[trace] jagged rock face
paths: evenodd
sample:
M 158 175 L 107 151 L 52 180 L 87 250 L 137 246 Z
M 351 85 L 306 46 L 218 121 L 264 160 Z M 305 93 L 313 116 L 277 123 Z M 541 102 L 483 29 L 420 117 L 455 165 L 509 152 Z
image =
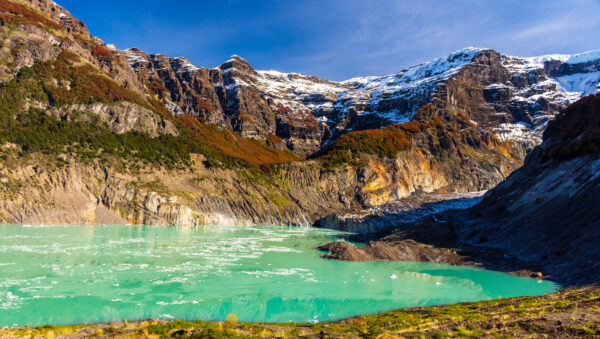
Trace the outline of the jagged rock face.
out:
M 197 116 L 201 117 L 212 123 L 227 125 L 230 119 L 224 114 L 219 97 L 216 93 L 212 78 L 219 75 L 206 69 L 199 69 L 192 65 L 185 58 L 178 58 L 170 59 L 163 55 L 148 55 L 137 49 L 129 49 L 124 55 L 129 63 L 135 70 L 138 76 L 146 85 L 150 89 L 155 92 L 158 98 L 162 99 L 170 110 L 176 114 L 195 112 Z
M 510 113 L 512 119 L 497 126 L 493 126 L 495 131 L 500 137 L 526 141 L 530 138 L 537 146 L 541 141 L 541 136 L 547 124 L 551 120 L 563 109 L 583 96 L 598 92 L 597 87 L 600 82 L 599 65 L 600 56 L 593 52 L 576 55 L 553 55 L 530 58 L 521 58 L 506 56 L 502 56 L 502 64 L 510 73 L 511 77 L 508 82 L 490 85 L 492 92 L 497 91 L 497 98 L 507 92 L 510 98 L 504 105 L 498 107 L 504 112 Z M 527 128 L 524 129 L 514 124 L 520 124 Z M 592 58 L 593 62 L 587 62 L 588 58 Z
M 312 156 L 327 148 L 339 135 L 352 131 L 377 128 L 414 119 L 417 111 L 426 104 L 433 103 L 439 107 L 464 113 L 474 121 L 494 131 L 501 139 L 514 141 L 522 150 L 521 158 L 541 141 L 541 135 L 548 121 L 563 108 L 583 95 L 597 92 L 600 81 L 600 53 L 595 52 L 572 56 L 554 55 L 532 58 L 523 58 L 503 55 L 489 49 L 468 48 L 439 59 L 403 70 L 397 74 L 387 76 L 357 78 L 339 82 L 293 73 L 288 74 L 275 71 L 257 71 L 244 59 L 234 56 L 217 68 L 209 69 L 194 66 L 185 58 L 170 58 L 164 55 L 148 55 L 137 49 L 118 51 L 115 46 L 107 45 L 116 57 L 97 60 L 91 55 L 89 59 L 125 87 L 139 94 L 153 92 L 175 114 L 186 113 L 232 129 L 246 137 L 259 139 L 277 148 L 287 148 L 302 156 Z M 70 33 L 85 37 L 90 43 L 105 46 L 101 40 L 91 36 L 83 23 L 73 17 L 63 8 L 48 0 L 26 0 Z M 32 56 L 23 55 L 19 64 L 30 65 L 33 60 L 47 60 L 53 56 L 52 48 L 35 49 Z M 58 45 L 64 47 L 65 42 L 57 41 Z M 85 55 L 85 51 L 77 50 L 78 54 Z
M 504 249 L 530 261 L 545 266 L 547 274 L 555 274 L 567 279 L 597 281 L 600 253 L 597 244 L 600 240 L 600 217 L 598 213 L 600 178 L 600 139 L 597 131 L 600 126 L 600 95 L 586 97 L 572 105 L 555 121 L 550 123 L 543 142 L 527 158 L 523 167 L 516 171 L 506 180 L 488 193 L 480 204 L 474 207 L 469 216 L 473 221 L 462 226 L 461 231 L 467 240 Z
M 50 168 L 40 163 L 16 168 L 0 165 L 0 179 L 2 202 L 0 206 L 3 222 L 29 224 L 125 224 L 129 223 L 167 225 L 193 226 L 203 224 L 205 219 L 182 202 L 180 197 L 173 195 L 162 195 L 152 191 L 139 189 L 132 184 L 137 178 L 126 173 L 121 173 L 99 164 L 84 165 L 71 161 L 67 155 L 61 155 L 67 165 L 62 168 Z M 22 180 L 30 183 L 27 187 L 23 187 L 21 192 L 11 192 L 7 187 Z
M 31 66 L 37 61 L 47 61 L 57 56 L 59 52 L 56 46 L 61 43 L 55 38 L 46 32 L 34 26 L 27 26 L 20 35 L 12 34 L 7 30 L 0 30 L 0 38 L 8 48 L 0 50 L 0 58 L 6 60 L 8 65 L 0 65 L 0 81 L 9 80 L 15 75 L 17 70 L 27 66 Z M 16 46 L 25 46 L 20 48 Z
M 5 62 L 0 67 L 0 81 L 11 79 L 20 68 L 27 66 L 31 66 L 37 61 L 45 61 L 53 59 L 63 50 L 69 50 L 107 74 L 114 80 L 124 87 L 140 95 L 146 95 L 142 84 L 125 59 L 120 59 L 110 51 L 117 49 L 113 46 L 107 45 L 100 39 L 91 35 L 85 24 L 71 15 L 67 10 L 50 0 L 26 0 L 14 2 L 3 0 L 8 4 L 13 3 L 19 6 L 30 6 L 35 13 L 43 13 L 45 22 L 14 25 L 11 29 L 6 25 L 0 26 L 0 38 L 5 48 L 0 49 L 0 56 Z M 9 17 L 19 17 L 24 15 L 17 13 L 8 13 Z
M 87 37 L 91 35 L 90 34 L 85 23 L 72 16 L 68 11 L 51 0 L 26 0 L 23 2 L 27 3 L 33 7 L 38 9 L 47 16 L 53 20 L 59 22 L 60 26 L 68 32 L 73 33 L 80 34 Z
M 463 112 L 473 120 L 485 126 L 495 126 L 500 123 L 512 121 L 512 116 L 500 112 L 506 112 L 506 105 L 511 96 L 509 91 L 500 89 L 496 90 L 493 84 L 506 83 L 510 78 L 510 74 L 501 64 L 501 57 L 497 52 L 487 51 L 473 59 L 471 63 L 465 65 L 454 77 L 449 79 L 439 87 L 435 96 L 435 101 L 436 106 Z
M 522 58 L 503 55 L 489 49 L 469 48 L 428 63 L 409 68 L 397 74 L 383 77 L 367 77 L 338 82 L 293 73 L 289 74 L 272 71 L 255 71 L 248 62 L 236 55 L 216 69 L 197 68 L 184 58 L 168 58 L 162 55 L 147 55 L 136 49 L 125 51 L 130 63 L 146 84 L 158 83 L 159 91 L 174 113 L 186 113 L 202 117 L 213 123 L 222 124 L 250 137 L 266 140 L 270 134 L 283 140 L 288 149 L 303 156 L 315 154 L 325 148 L 341 134 L 357 130 L 372 129 L 415 119 L 415 113 L 426 104 L 433 103 L 438 107 L 464 113 L 477 123 L 493 130 L 503 140 L 515 141 L 522 149 L 522 157 L 541 141 L 541 135 L 547 123 L 564 107 L 583 95 L 595 92 L 600 81 L 600 55 L 550 56 L 531 58 Z
M 315 119 L 308 124 L 303 120 L 297 124 L 278 113 L 273 100 L 267 100 L 259 86 L 250 86 L 242 84 L 256 83 L 257 72 L 244 60 L 238 57 L 233 57 L 218 68 L 208 69 L 195 67 L 186 58 L 169 58 L 163 55 L 148 55 L 137 49 L 129 49 L 123 53 L 144 83 L 161 99 L 174 114 L 188 114 L 204 119 L 210 123 L 222 125 L 241 133 L 243 137 L 260 139 L 268 141 L 270 135 L 278 135 L 287 141 L 287 146 L 298 154 L 306 156 L 320 150 L 321 132 Z

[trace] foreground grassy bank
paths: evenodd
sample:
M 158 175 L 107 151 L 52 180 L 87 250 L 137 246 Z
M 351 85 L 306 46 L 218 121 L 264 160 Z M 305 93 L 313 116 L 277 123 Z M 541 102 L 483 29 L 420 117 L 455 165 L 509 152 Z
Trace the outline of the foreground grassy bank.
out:
M 69 326 L 63 327 L 47 326 L 32 328 L 8 328 L 0 329 L 0 338 L 79 338 L 90 337 L 105 338 L 110 337 L 133 338 L 291 338 L 299 337 L 314 338 L 408 338 L 489 337 L 519 337 L 600 337 L 600 285 L 578 288 L 569 288 L 555 294 L 543 296 L 514 298 L 436 307 L 419 308 L 400 310 L 372 316 L 357 317 L 340 321 L 311 324 L 251 324 L 237 323 L 234 316 L 227 322 L 218 322 L 210 323 L 198 321 L 193 322 L 150 320 L 134 322 L 123 322 L 86 326 Z

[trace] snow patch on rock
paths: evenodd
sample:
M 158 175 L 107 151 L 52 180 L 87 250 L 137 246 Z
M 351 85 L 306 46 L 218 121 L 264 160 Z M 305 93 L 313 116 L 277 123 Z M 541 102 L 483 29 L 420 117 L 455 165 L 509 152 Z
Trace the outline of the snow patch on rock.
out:
M 600 71 L 595 72 L 585 73 L 579 73 L 557 77 L 556 80 L 567 92 L 574 93 L 578 96 L 583 96 L 591 94 L 595 94 L 599 92 L 600 76 Z
M 134 68 L 137 64 L 144 63 L 148 63 L 148 61 L 144 58 L 141 55 L 137 50 L 137 49 L 130 48 L 124 51 L 128 62 L 131 67 Z

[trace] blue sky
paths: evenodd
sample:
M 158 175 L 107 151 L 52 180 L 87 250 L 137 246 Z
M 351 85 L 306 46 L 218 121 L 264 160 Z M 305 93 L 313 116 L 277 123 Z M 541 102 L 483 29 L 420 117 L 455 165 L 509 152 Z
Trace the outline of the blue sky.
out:
M 334 80 L 342 80 L 357 76 L 393 74 L 409 66 L 442 56 L 467 46 L 489 47 L 508 54 L 527 56 L 555 53 L 576 53 L 600 48 L 600 0 L 325 0 L 177 0 L 56 0 L 59 4 L 88 24 L 90 31 L 108 43 L 115 43 L 119 48 L 138 47 L 150 53 L 163 53 L 172 56 L 185 56 L 198 66 L 216 67 L 234 53 L 244 57 L 257 69 L 272 69 L 316 75 Z

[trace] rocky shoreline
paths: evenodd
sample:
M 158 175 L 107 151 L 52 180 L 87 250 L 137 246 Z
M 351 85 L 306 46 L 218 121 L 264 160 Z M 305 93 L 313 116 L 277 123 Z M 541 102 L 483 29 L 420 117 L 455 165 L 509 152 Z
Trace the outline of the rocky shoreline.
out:
M 412 261 L 462 266 L 499 271 L 522 277 L 541 279 L 553 279 L 543 273 L 543 265 L 529 263 L 512 255 L 509 251 L 462 241 L 458 229 L 469 218 L 474 218 L 465 211 L 481 202 L 484 192 L 472 192 L 456 194 L 416 194 L 409 198 L 374 209 L 365 210 L 360 213 L 334 216 L 319 220 L 315 223 L 316 227 L 332 229 L 353 233 L 350 235 L 344 235 L 342 240 L 318 246 L 318 250 L 328 252 L 321 257 L 325 259 L 347 261 Z M 352 243 L 363 244 L 357 246 Z
M 543 265 L 532 263 L 517 257 L 504 250 L 487 246 L 481 246 L 461 241 L 454 228 L 456 221 L 445 220 L 438 222 L 442 217 L 450 219 L 458 217 L 458 211 L 450 211 L 449 213 L 431 216 L 412 224 L 405 224 L 401 227 L 390 227 L 376 233 L 366 234 L 356 234 L 344 237 L 349 241 L 342 240 L 322 245 L 317 249 L 328 252 L 321 257 L 326 259 L 348 261 L 410 261 L 463 266 L 503 272 L 521 277 L 552 280 L 560 283 L 564 283 L 559 277 L 546 275 L 543 271 Z M 347 241 L 364 244 L 364 246 L 357 246 Z
M 591 250 L 585 255 L 577 255 L 583 248 L 568 249 L 576 243 L 582 242 L 587 246 L 593 246 L 589 242 L 592 238 L 591 234 L 579 239 L 578 233 L 573 233 L 572 237 L 556 239 L 547 243 L 542 243 L 531 251 L 526 251 L 520 246 L 511 242 L 511 235 L 507 235 L 500 241 L 493 240 L 506 218 L 494 219 L 485 206 L 498 194 L 492 191 L 491 197 L 487 195 L 482 203 L 466 210 L 450 210 L 436 214 L 426 216 L 416 222 L 389 224 L 388 220 L 395 220 L 395 216 L 374 216 L 369 218 L 368 225 L 378 224 L 390 226 L 374 233 L 358 233 L 348 236 L 343 236 L 342 240 L 322 245 L 317 249 L 329 252 L 322 257 L 333 260 L 354 261 L 413 261 L 465 266 L 503 272 L 523 277 L 551 280 L 565 286 L 582 286 L 598 282 L 599 277 L 597 268 L 598 262 L 594 259 L 597 251 Z M 544 228 L 553 229 L 552 221 L 548 218 Z M 536 241 L 544 235 L 533 236 Z M 354 229 L 361 223 L 351 224 Z M 593 228 L 595 224 L 591 223 L 587 227 Z M 545 255 L 544 252 L 549 252 L 554 255 Z M 351 243 L 359 243 L 364 245 L 358 246 Z M 560 223 L 564 220 L 556 218 Z

